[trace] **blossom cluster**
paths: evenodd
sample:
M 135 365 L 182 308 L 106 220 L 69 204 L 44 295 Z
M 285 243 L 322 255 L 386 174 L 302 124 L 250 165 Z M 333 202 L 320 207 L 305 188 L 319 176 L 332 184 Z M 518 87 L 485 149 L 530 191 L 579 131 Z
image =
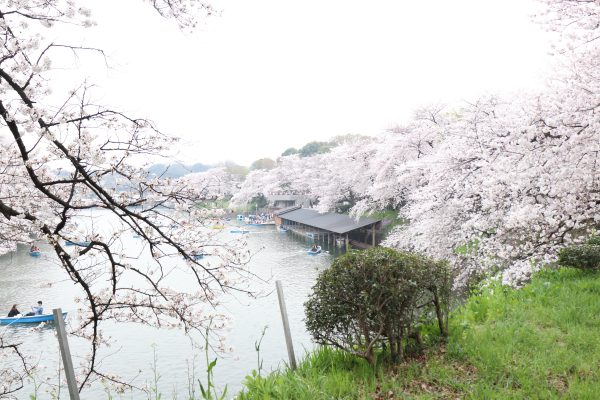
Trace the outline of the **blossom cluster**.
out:
M 451 259 L 457 267 L 458 285 L 467 285 L 472 277 L 501 271 L 504 283 L 521 286 L 538 267 L 553 262 L 560 247 L 582 240 L 599 226 L 600 184 L 599 180 L 600 122 L 598 111 L 600 103 L 600 85 L 597 78 L 600 56 L 597 16 L 600 11 L 599 2 L 582 2 L 571 0 L 545 0 L 548 11 L 537 17 L 545 26 L 560 33 L 558 66 L 543 90 L 504 97 L 489 95 L 470 102 L 443 106 L 435 105 L 418 110 L 411 121 L 371 140 L 363 139 L 341 145 L 324 154 L 303 158 L 295 156 L 282 157 L 274 170 L 253 172 L 233 199 L 244 202 L 257 195 L 277 191 L 308 191 L 315 207 L 322 211 L 349 211 L 354 217 L 381 210 L 396 210 L 404 224 L 390 234 L 383 244 L 395 248 L 419 251 L 438 258 Z

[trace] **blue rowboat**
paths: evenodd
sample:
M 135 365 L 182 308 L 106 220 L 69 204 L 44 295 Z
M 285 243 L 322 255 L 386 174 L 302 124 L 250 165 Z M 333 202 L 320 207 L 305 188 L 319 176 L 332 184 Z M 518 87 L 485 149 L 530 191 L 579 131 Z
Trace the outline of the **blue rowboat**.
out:
M 230 230 L 230 233 L 237 233 L 246 234 L 250 233 L 250 231 L 245 229 L 234 229 Z
M 309 255 L 315 255 L 321 253 L 322 249 L 321 246 L 317 246 L 316 250 L 309 249 L 307 252 Z
M 66 240 L 65 243 L 66 246 L 76 246 L 85 247 L 89 246 L 91 242 L 87 241 L 74 241 Z
M 54 317 L 53 314 L 44 314 L 40 315 L 28 316 L 4 317 L 0 317 L 0 325 L 20 324 L 25 323 L 39 323 L 43 322 L 54 321 Z M 63 311 L 62 315 L 64 319 L 68 313 Z
M 34 257 L 38 257 L 42 255 L 41 251 L 31 251 L 29 252 L 30 256 Z
M 193 259 L 194 260 L 202 259 L 203 258 L 205 254 L 202 252 L 196 252 L 195 254 L 191 253 L 189 254 L 189 258 Z M 184 259 L 186 259 L 186 257 L 181 257 Z

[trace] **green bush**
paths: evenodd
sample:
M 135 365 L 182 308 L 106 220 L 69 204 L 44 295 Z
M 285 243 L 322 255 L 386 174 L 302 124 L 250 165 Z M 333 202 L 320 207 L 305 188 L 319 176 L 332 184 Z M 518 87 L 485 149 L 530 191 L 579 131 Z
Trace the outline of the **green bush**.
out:
M 375 361 L 375 348 L 382 344 L 388 349 L 393 360 L 403 359 L 404 345 L 410 336 L 418 338 L 418 327 L 420 323 L 428 323 L 437 318 L 441 335 L 448 336 L 447 318 L 452 279 L 448 265 L 413 253 L 402 253 L 388 248 L 376 247 L 365 251 L 351 251 L 336 259 L 330 268 L 321 273 L 305 306 L 307 328 L 317 343 L 334 346 L 366 359 L 373 365 Z
M 600 269 L 600 245 L 586 244 L 584 245 L 571 246 L 560 250 L 558 261 L 561 266 L 572 267 L 582 269 Z M 592 237 L 591 241 L 595 237 Z
M 600 236 L 594 234 L 588 239 L 587 244 L 590 245 L 600 245 Z

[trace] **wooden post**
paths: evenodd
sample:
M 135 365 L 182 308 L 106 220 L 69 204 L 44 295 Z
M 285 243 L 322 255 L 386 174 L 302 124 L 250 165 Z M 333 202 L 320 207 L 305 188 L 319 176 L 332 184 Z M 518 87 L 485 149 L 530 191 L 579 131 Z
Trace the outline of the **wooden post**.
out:
M 291 369 L 293 370 L 297 369 L 293 346 L 289 325 L 286 307 L 282 288 L 281 281 L 277 280 L 276 282 L 276 286 L 281 313 L 286 343 L 289 360 Z
M 350 250 L 349 249 L 349 237 L 347 233 L 346 236 L 345 241 L 346 251 Z
M 59 307 L 58 309 L 53 309 L 53 315 L 59 343 L 61 355 L 68 387 L 71 400 L 80 400 L 79 394 L 75 377 L 72 360 L 69 348 L 65 326 L 64 320 L 62 315 L 62 311 Z
M 376 244 L 375 231 L 375 224 L 373 224 L 372 227 L 372 245 L 374 248 Z

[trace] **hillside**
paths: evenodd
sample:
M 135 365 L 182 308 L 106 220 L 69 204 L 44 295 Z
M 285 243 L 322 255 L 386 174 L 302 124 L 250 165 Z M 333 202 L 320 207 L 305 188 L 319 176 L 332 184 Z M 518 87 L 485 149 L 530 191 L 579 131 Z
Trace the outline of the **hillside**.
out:
M 438 337 L 431 335 L 426 338 L 428 350 L 398 367 L 381 366 L 376 373 L 364 362 L 335 350 L 325 348 L 307 356 L 295 373 L 288 370 L 273 373 L 266 377 L 251 376 L 247 378 L 245 392 L 240 395 L 239 399 L 422 399 L 480 399 L 567 398 L 588 399 L 597 398 L 600 386 L 600 275 L 567 269 L 539 272 L 529 284 L 518 291 L 492 283 L 472 294 L 463 306 L 454 312 L 451 318 L 451 336 L 447 344 L 436 344 Z
M 197 163 L 192 165 L 185 165 L 176 163 L 167 165 L 163 164 L 155 164 L 149 167 L 148 171 L 152 174 L 156 176 L 160 176 L 166 178 L 178 178 L 187 174 L 197 172 L 202 172 L 206 171 L 212 167 L 201 163 Z

